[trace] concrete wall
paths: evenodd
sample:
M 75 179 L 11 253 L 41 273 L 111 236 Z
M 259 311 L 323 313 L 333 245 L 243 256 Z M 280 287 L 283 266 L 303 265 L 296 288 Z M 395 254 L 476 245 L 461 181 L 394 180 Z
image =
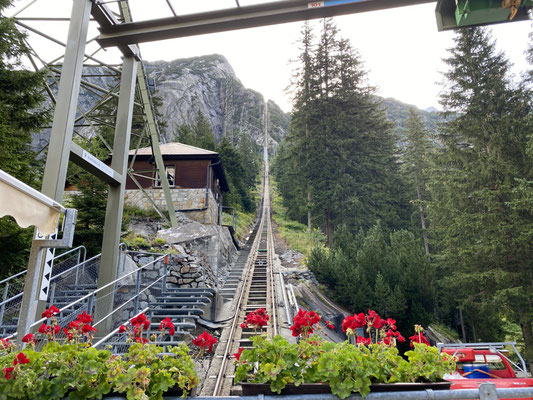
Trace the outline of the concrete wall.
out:
M 170 189 L 174 206 L 176 210 L 180 211 L 194 209 L 202 209 L 206 207 L 206 191 L 203 187 L 202 189 Z M 187 216 L 194 221 L 205 224 L 218 225 L 218 205 L 213 196 L 212 192 L 209 190 L 208 199 L 208 205 L 206 210 L 185 212 Z M 137 190 L 126 190 L 124 203 L 142 209 L 149 210 L 153 208 L 151 203 L 141 191 Z M 164 210 L 167 208 L 163 191 L 162 189 L 145 189 L 145 191 L 155 203 L 159 207 Z

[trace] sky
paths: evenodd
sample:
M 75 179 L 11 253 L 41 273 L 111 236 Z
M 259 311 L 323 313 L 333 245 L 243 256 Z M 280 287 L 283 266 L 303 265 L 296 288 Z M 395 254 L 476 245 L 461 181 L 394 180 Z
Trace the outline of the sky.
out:
M 442 87 L 442 73 L 445 69 L 442 59 L 447 57 L 447 49 L 453 46 L 454 32 L 438 32 L 434 13 L 435 3 L 344 16 L 334 18 L 341 36 L 350 40 L 354 48 L 358 51 L 368 73 L 369 84 L 377 87 L 379 96 L 395 98 L 423 109 L 430 107 L 439 108 L 438 97 Z M 285 111 L 291 111 L 291 98 L 286 92 L 295 64 L 291 62 L 299 55 L 298 44 L 302 22 L 212 34 L 141 44 L 142 58 L 149 61 L 171 60 L 217 53 L 226 57 L 244 86 L 262 93 L 266 98 L 274 101 Z M 499 50 L 503 50 L 514 66 L 513 71 L 517 75 L 528 68 L 524 53 L 528 45 L 528 35 L 533 29 L 531 21 L 522 21 L 491 26 L 490 30 Z M 134 21 L 167 16 L 171 15 L 165 0 L 129 0 Z M 49 8 L 50 0 L 38 0 L 18 16 L 69 16 L 71 0 L 53 0 L 59 7 Z M 234 6 L 236 2 L 228 0 L 197 0 L 186 2 L 182 0 L 172 0 L 176 12 L 184 14 Z M 52 29 L 55 37 L 66 35 L 67 23 L 44 23 L 38 27 L 43 30 Z M 45 39 L 34 39 L 43 48 L 37 52 L 54 53 Z M 111 50 L 97 55 L 103 58 L 114 58 L 118 63 L 118 55 Z M 258 0 L 240 0 L 240 6 L 262 2 Z M 14 11 L 27 4 L 30 0 L 18 0 Z M 98 34 L 94 26 L 89 33 L 90 38 Z M 55 53 L 59 54 L 64 50 L 57 48 Z

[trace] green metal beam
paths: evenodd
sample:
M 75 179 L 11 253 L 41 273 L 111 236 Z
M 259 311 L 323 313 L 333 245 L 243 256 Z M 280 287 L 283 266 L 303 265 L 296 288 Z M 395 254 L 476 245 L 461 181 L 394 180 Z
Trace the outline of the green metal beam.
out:
M 70 153 L 78 98 L 82 73 L 85 47 L 92 4 L 91 0 L 74 0 L 69 28 L 65 57 L 65 62 L 62 70 L 53 121 L 50 142 L 41 189 L 42 193 L 59 203 L 62 203 Z M 31 256 L 29 260 L 17 331 L 19 340 L 29 329 L 39 311 L 44 309 L 44 301 L 38 301 L 38 292 L 42 277 L 43 261 L 42 251 L 37 240 L 37 234 L 35 234 L 31 250 Z
M 133 22 L 113 25 L 109 24 L 100 28 L 101 33 L 96 40 L 102 47 L 121 46 L 138 43 L 227 31 L 321 18 L 406 6 L 436 2 L 433 0 L 330 0 L 320 1 L 298 0 L 286 0 L 232 8 L 195 14 L 137 22 Z
M 515 16 L 511 19 L 511 9 L 502 7 L 502 0 L 438 0 L 436 8 L 436 12 L 437 26 L 439 31 L 459 29 L 463 27 L 476 26 L 530 20 L 530 13 L 533 7 L 533 0 L 522 0 Z
M 148 132 L 150 136 L 151 140 L 153 154 L 158 172 L 160 177 L 166 177 L 166 171 L 159 145 L 160 138 L 158 128 L 152 107 L 152 103 L 145 76 L 143 64 L 139 63 L 137 70 L 137 79 L 146 120 Z M 173 203 L 170 187 L 167 179 L 161 179 L 161 184 L 167 206 L 171 227 L 177 227 L 176 208 Z M 122 1 L 121 6 L 122 13 L 126 22 L 131 22 L 131 15 L 126 3 Z M 147 193 L 143 190 L 145 194 Z
M 127 173 L 127 168 L 133 111 L 136 82 L 137 60 L 133 57 L 124 57 L 121 78 L 120 93 L 118 106 L 111 167 L 115 171 L 121 176 L 120 184 L 109 187 L 102 247 L 102 252 L 98 280 L 98 288 L 102 287 L 115 280 L 117 275 L 120 237 Z M 113 286 L 98 293 L 95 305 L 95 320 L 98 321 L 107 317 L 114 308 L 113 302 L 114 298 Z M 104 334 L 113 329 L 107 321 L 99 334 Z

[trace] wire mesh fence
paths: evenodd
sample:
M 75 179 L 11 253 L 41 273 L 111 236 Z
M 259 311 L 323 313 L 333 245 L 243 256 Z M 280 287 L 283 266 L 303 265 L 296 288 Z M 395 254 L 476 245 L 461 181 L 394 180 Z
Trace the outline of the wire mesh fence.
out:
M 18 321 L 26 275 L 26 271 L 21 272 L 1 281 L 0 282 L 0 337 L 5 337 L 15 332 Z M 84 264 L 86 255 L 86 249 L 82 245 L 76 248 L 62 253 L 54 257 L 54 264 L 52 268 L 51 287 L 52 289 L 49 296 L 49 303 L 52 299 L 54 294 L 54 288 L 63 281 L 64 277 L 67 277 L 69 273 L 76 273 L 77 269 Z
M 168 257 L 160 254 L 147 253 L 141 259 L 141 265 L 130 262 L 119 262 L 118 267 L 119 278 L 96 290 L 96 284 L 98 276 L 99 257 L 88 260 L 76 269 L 68 270 L 61 274 L 56 283 L 55 293 L 53 298 L 54 304 L 60 311 L 55 317 L 58 329 L 53 334 L 53 341 L 63 341 L 67 339 L 69 323 L 76 320 L 83 311 L 92 316 L 98 307 L 102 316 L 91 324 L 101 332 L 117 331 L 120 326 L 139 313 L 140 310 L 148 310 L 148 305 L 165 290 L 168 271 Z M 106 341 L 106 345 L 111 345 L 116 353 L 127 351 L 130 344 L 127 343 L 127 334 L 116 333 Z M 43 332 L 50 323 L 46 318 L 42 318 L 31 325 L 33 329 L 41 328 Z M 39 335 L 39 339 L 36 345 L 37 349 L 42 348 L 46 342 L 44 335 Z M 145 338 L 158 331 L 155 322 L 145 334 Z M 125 259 L 127 251 L 121 257 Z

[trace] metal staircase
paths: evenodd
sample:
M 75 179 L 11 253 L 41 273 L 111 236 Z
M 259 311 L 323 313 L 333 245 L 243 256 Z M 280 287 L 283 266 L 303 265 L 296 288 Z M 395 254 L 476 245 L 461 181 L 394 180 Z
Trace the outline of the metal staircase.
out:
M 251 250 L 251 247 L 257 234 L 259 224 L 256 224 L 255 228 L 251 233 L 246 243 L 241 250 L 237 259 L 234 263 L 226 280 L 222 288 L 218 291 L 224 299 L 230 300 L 234 298 L 239 284 L 242 280 L 243 271 L 244 271 L 249 254 Z
M 73 280 L 81 283 L 84 280 L 85 272 L 91 269 L 98 270 L 98 266 L 93 263 L 94 259 L 85 261 L 86 253 L 86 249 L 82 246 L 75 248 L 54 257 L 54 265 L 52 271 L 52 276 L 50 281 L 51 289 L 48 301 L 48 305 L 54 302 L 56 297 L 61 297 L 65 296 L 65 289 L 70 286 L 69 281 Z M 27 271 L 23 271 L 4 280 L 0 281 L 0 293 L 2 301 L 0 303 L 0 337 L 6 337 L 12 335 L 16 331 L 22 298 L 25 277 Z M 88 286 L 86 290 L 92 290 Z M 68 299 L 71 300 L 72 296 Z
M 126 273 L 124 267 L 126 257 L 130 252 L 122 245 L 118 266 L 121 277 L 97 290 L 98 274 L 100 255 L 84 261 L 84 249 L 78 248 L 55 258 L 60 261 L 53 267 L 50 290 L 47 306 L 53 305 L 60 309 L 60 313 L 57 317 L 60 326 L 64 327 L 84 311 L 93 316 L 97 302 L 113 302 L 108 305 L 113 312 L 92 323 L 98 330 L 111 332 L 94 343 L 96 347 L 110 345 L 114 353 L 124 353 L 129 347 L 128 334 L 118 332 L 121 325 L 128 324 L 130 319 L 141 312 L 146 314 L 151 323 L 147 338 L 155 333 L 161 345 L 175 345 L 186 335 L 196 328 L 198 319 L 214 319 L 214 314 L 217 291 L 211 288 L 181 288 L 169 287 L 166 280 L 169 274 L 168 255 L 161 255 L 145 265 Z M 3 300 L 0 304 L 0 337 L 15 337 L 16 332 L 24 279 L 24 271 L 12 277 L 0 282 L 0 292 Z M 233 266 L 224 286 L 220 293 L 225 299 L 230 299 L 235 295 L 253 239 L 258 232 L 254 231 Z M 159 327 L 162 320 L 167 317 L 171 319 L 176 329 L 175 335 L 161 337 Z M 35 330 L 45 320 L 40 319 L 31 325 Z M 112 286 L 112 296 L 103 294 L 108 292 Z M 60 340 L 65 334 L 61 331 L 58 336 Z

